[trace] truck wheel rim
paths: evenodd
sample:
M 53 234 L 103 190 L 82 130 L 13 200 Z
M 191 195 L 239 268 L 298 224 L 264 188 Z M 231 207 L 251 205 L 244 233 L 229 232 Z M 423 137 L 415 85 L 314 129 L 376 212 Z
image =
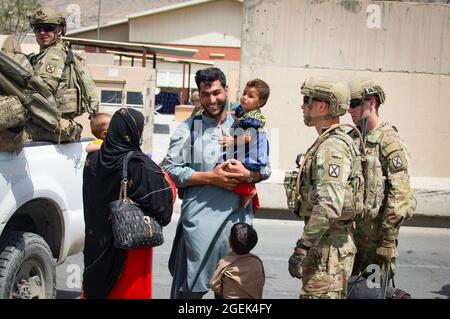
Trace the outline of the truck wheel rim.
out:
M 44 299 L 46 290 L 45 283 L 44 271 L 41 264 L 37 260 L 33 259 L 29 259 L 22 264 L 14 280 L 11 293 L 13 299 Z

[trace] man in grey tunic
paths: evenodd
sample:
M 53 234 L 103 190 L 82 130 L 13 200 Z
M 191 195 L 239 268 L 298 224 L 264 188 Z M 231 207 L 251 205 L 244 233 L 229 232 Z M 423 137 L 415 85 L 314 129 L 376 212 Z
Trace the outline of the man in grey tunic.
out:
M 173 279 L 171 293 L 171 298 L 186 299 L 202 298 L 209 290 L 209 281 L 213 274 L 217 262 L 230 252 L 228 238 L 232 225 L 237 222 L 252 224 L 253 216 L 251 204 L 245 208 L 241 207 L 240 197 L 231 190 L 241 182 L 251 183 L 266 179 L 271 175 L 270 164 L 261 168 L 260 172 L 250 172 L 239 161 L 231 159 L 217 165 L 223 154 L 223 150 L 217 139 L 228 134 L 234 121 L 233 117 L 226 112 L 225 105 L 227 90 L 225 75 L 217 67 L 197 71 L 195 79 L 199 90 L 201 103 L 204 109 L 203 114 L 188 119 L 178 127 L 171 138 L 168 152 L 163 161 L 163 166 L 179 188 L 183 186 L 184 192 L 181 213 L 169 261 L 169 269 Z

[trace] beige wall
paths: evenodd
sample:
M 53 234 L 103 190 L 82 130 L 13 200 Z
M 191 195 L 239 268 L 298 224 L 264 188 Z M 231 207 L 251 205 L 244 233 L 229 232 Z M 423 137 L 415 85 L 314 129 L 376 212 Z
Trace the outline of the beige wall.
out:
M 105 40 L 123 42 L 129 42 L 129 33 L 128 35 L 129 28 L 128 23 L 124 23 L 116 25 L 100 28 L 100 40 Z M 73 37 L 89 39 L 97 39 L 97 29 L 83 32 L 72 33 L 70 31 L 67 36 Z
M 300 1 L 294 0 L 262 1 L 246 0 L 244 4 L 244 17 L 240 82 L 241 89 L 249 78 L 260 77 L 267 81 L 271 88 L 271 95 L 264 111 L 269 121 L 268 127 L 274 134 L 271 143 L 275 169 L 293 168 L 296 154 L 305 151 L 317 135 L 315 130 L 304 126 L 300 109 L 301 100 L 300 87 L 306 76 L 327 75 L 347 81 L 357 76 L 371 76 L 380 81 L 386 92 L 387 100 L 380 110 L 381 117 L 396 125 L 407 144 L 412 156 L 412 176 L 425 177 L 443 181 L 440 185 L 450 190 L 450 110 L 448 103 L 450 96 L 450 49 L 449 45 L 450 5 L 429 5 L 405 3 L 380 3 L 383 21 L 380 30 L 368 29 L 365 23 L 367 2 L 352 2 L 361 5 L 360 11 L 344 7 L 345 1 Z M 350 118 L 347 114 L 343 121 L 350 122 Z M 392 71 L 370 71 L 379 69 Z
M 245 15 L 243 23 L 243 40 L 242 61 L 252 60 L 252 64 L 281 65 L 359 70 L 392 71 L 417 73 L 450 74 L 450 4 L 426 4 L 394 2 L 385 2 L 329 0 L 313 1 L 282 0 L 266 1 L 248 0 L 244 2 Z M 374 27 L 378 21 L 380 28 Z
M 242 12 L 242 3 L 236 1 L 226 0 L 214 1 L 157 14 L 134 18 L 130 18 L 130 41 L 135 42 L 164 43 L 194 45 L 221 46 L 240 47 Z

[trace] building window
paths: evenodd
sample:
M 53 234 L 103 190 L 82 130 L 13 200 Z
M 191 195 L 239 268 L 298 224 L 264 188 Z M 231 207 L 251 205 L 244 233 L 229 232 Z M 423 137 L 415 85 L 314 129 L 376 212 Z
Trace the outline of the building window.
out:
M 141 92 L 127 92 L 127 103 L 126 101 L 127 107 L 138 108 L 143 108 L 144 103 L 143 100 L 143 93 Z
M 101 102 L 102 106 L 106 106 L 121 107 L 122 105 L 122 93 L 121 91 L 103 90 L 101 92 Z

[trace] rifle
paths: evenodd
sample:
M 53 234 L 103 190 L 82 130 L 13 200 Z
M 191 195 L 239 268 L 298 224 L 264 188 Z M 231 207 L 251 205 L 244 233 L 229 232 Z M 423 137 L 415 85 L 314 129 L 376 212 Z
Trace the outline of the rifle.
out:
M 380 294 L 378 299 L 386 299 L 386 293 L 388 285 L 390 272 L 391 266 L 391 259 L 390 256 L 387 262 L 386 261 L 385 271 L 382 282 Z
M 361 120 L 360 126 L 361 130 L 361 134 L 364 142 L 364 140 L 365 136 L 367 132 L 366 133 L 367 129 L 367 118 L 365 117 L 364 116 Z

